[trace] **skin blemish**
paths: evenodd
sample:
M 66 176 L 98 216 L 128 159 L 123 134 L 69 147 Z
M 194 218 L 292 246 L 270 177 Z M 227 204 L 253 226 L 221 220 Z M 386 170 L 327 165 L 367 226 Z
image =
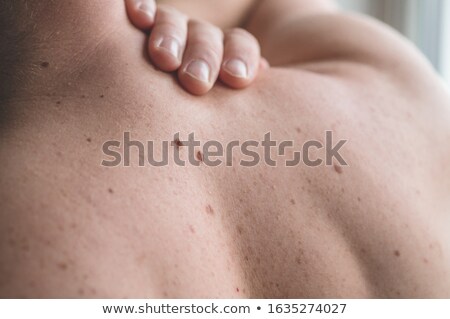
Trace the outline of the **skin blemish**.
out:
M 102 93 L 102 95 L 100 95 L 100 98 L 104 98 L 105 97 Z
M 84 99 L 85 97 L 86 99 L 86 94 L 85 96 L 84 94 L 80 97 Z
M 89 144 L 90 142 L 91 144 L 92 140 L 91 138 L 87 138 L 86 140 Z
M 60 270 L 65 271 L 67 270 L 68 266 L 66 263 L 62 262 L 57 265 Z
M 360 197 L 357 197 L 358 202 L 361 202 L 362 201 Z
M 205 209 L 207 214 L 212 215 L 214 215 L 214 210 L 211 205 L 207 205 Z
M 238 288 L 236 288 L 236 292 L 239 293 L 240 291 L 240 289 Z
M 427 258 L 423 258 L 423 262 L 426 264 L 430 263 L 429 262 Z
M 198 161 L 203 162 L 203 155 L 201 151 L 198 151 L 196 155 Z
M 111 188 L 109 188 L 108 191 L 111 195 L 112 194 L 114 193 L 114 190 Z
M 181 147 L 185 146 L 184 145 L 177 137 L 172 143 L 172 146 L 175 146 L 178 150 Z
M 79 288 L 81 289 L 78 289 L 78 293 L 80 296 L 84 296 L 85 293 L 83 288 Z
M 239 224 L 236 228 L 237 231 L 239 235 L 242 235 L 243 234 L 243 230 L 242 226 L 239 226 Z
M 399 250 L 396 250 L 395 249 L 394 254 L 396 257 L 400 257 L 400 255 L 401 255 Z
M 189 225 L 189 229 L 192 234 L 195 234 L 196 232 L 195 228 L 193 227 L 195 226 Z
M 56 104 L 59 105 L 61 104 L 61 101 L 57 101 Z
M 50 63 L 46 61 L 45 61 L 40 64 L 42 68 L 48 68 L 50 65 Z
M 300 133 L 298 134 L 302 133 L 302 132 L 301 128 L 297 127 L 296 129 L 297 133 Z
M 290 201 L 292 205 L 295 205 L 296 203 L 295 199 L 291 199 Z
M 334 165 L 334 169 L 338 174 L 342 174 L 343 172 L 343 171 L 342 167 L 336 164 Z

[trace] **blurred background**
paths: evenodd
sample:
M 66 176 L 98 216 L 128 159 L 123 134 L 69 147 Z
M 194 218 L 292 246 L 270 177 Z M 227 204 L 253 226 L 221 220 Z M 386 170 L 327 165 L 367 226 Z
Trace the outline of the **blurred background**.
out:
M 387 23 L 410 39 L 428 58 L 450 87 L 450 0 L 338 0 L 342 7 L 346 9 L 364 13 L 372 16 Z

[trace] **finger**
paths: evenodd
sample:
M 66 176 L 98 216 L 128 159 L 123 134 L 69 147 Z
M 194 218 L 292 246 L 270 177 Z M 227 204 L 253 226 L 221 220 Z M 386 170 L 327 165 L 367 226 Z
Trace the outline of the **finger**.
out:
M 156 16 L 155 23 L 152 30 L 149 42 L 149 54 L 153 63 L 163 71 L 171 72 L 176 70 L 180 67 L 187 39 L 187 26 L 188 20 L 186 16 L 180 12 L 170 7 L 165 7 L 159 6 Z
M 254 36 L 248 32 L 242 29 L 233 29 L 225 33 L 224 50 L 224 55 L 223 62 L 220 73 L 220 77 L 223 82 L 232 88 L 241 89 L 247 87 L 255 80 L 261 64 L 260 47 L 258 42 Z
M 195 95 L 202 95 L 211 90 L 218 77 L 223 56 L 223 32 L 218 28 L 205 22 L 193 21 L 189 21 L 189 27 L 188 38 L 185 53 L 183 59 L 182 66 L 179 72 L 179 80 L 186 90 Z
M 156 9 L 156 5 L 155 0 L 125 0 L 126 7 L 129 18 L 132 23 L 138 28 L 144 31 L 148 30 L 152 27 L 154 22 Z

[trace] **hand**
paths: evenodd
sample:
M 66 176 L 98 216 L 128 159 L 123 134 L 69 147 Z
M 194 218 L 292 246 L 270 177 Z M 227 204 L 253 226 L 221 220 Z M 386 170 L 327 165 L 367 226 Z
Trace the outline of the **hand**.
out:
M 162 70 L 168 72 L 178 71 L 179 80 L 183 87 L 189 92 L 196 95 L 203 95 L 210 91 L 218 79 L 230 87 L 236 89 L 242 89 L 253 83 L 261 68 L 267 68 L 268 64 L 260 55 L 260 45 L 253 35 L 242 29 L 236 28 L 224 32 L 219 28 L 207 22 L 192 20 L 174 8 L 161 5 L 157 6 L 153 0 L 125 0 L 129 17 L 132 23 L 138 28 L 144 31 L 151 30 L 148 49 L 149 57 L 155 65 Z

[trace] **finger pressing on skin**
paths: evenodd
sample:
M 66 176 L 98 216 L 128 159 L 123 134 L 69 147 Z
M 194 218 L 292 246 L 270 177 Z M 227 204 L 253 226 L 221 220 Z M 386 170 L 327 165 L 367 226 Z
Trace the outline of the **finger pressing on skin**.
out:
M 159 6 L 156 16 L 155 23 L 152 30 L 149 42 L 149 54 L 153 63 L 163 71 L 171 72 L 176 70 L 180 67 L 187 39 L 187 34 L 188 20 L 186 16 L 180 12 L 170 7 Z
M 223 34 L 220 29 L 208 23 L 191 20 L 189 23 L 188 39 L 182 65 L 179 71 L 179 79 L 184 88 L 191 93 L 197 95 L 203 95 L 211 90 L 218 77 L 223 56 Z
M 224 49 L 224 56 L 219 78 L 227 85 L 236 89 L 241 89 L 250 85 L 255 79 L 260 68 L 266 66 L 261 64 L 261 53 L 259 43 L 253 35 L 242 29 L 237 28 L 227 31 L 225 34 Z
M 155 0 L 125 0 L 126 7 L 129 18 L 132 23 L 139 29 L 145 31 L 150 29 L 153 25 L 155 18 L 156 9 L 156 5 Z

